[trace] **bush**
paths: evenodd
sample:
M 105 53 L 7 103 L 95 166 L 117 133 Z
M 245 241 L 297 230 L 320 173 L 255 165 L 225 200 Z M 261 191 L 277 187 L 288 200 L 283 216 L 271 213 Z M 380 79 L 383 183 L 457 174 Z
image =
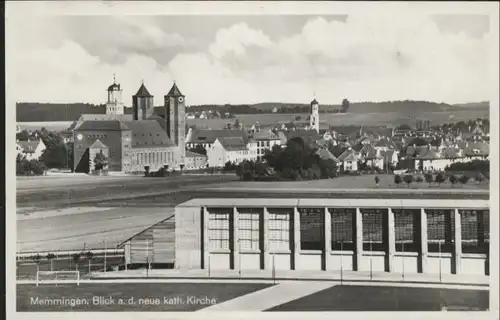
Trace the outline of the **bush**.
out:
M 447 178 L 443 173 L 438 173 L 435 178 L 435 182 L 439 185 L 442 183 L 446 182 Z
M 463 185 L 467 184 L 470 179 L 470 177 L 466 175 L 462 175 L 459 179 L 459 182 Z
M 412 175 L 406 175 L 403 177 L 403 181 L 408 185 L 408 187 L 410 186 L 414 179 Z
M 418 183 L 422 183 L 424 180 L 425 179 L 421 176 L 417 176 L 415 179 L 416 182 Z
M 398 187 L 399 185 L 399 183 L 400 185 L 403 181 L 402 177 L 399 175 L 395 175 L 394 178 L 394 182 Z
M 458 180 L 457 176 L 453 175 L 452 174 L 449 178 L 450 183 L 453 185 L 455 185 L 458 181 Z

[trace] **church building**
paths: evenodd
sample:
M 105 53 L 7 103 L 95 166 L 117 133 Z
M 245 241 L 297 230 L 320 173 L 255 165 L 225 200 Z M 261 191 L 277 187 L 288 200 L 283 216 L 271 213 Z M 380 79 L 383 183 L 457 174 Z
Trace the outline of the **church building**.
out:
M 150 171 L 156 171 L 165 166 L 171 169 L 179 169 L 183 167 L 185 162 L 185 98 L 175 83 L 164 98 L 164 117 L 154 114 L 154 98 L 149 92 L 143 82 L 137 92 L 132 98 L 133 104 L 133 115 L 124 114 L 124 105 L 121 98 L 121 86 L 114 81 L 108 88 L 108 100 L 106 106 L 106 114 L 82 115 L 75 126 L 74 132 L 74 171 L 89 173 L 95 169 L 94 157 L 100 150 L 95 150 L 97 145 L 108 157 L 108 171 L 131 173 L 136 172 L 143 172 L 147 166 Z

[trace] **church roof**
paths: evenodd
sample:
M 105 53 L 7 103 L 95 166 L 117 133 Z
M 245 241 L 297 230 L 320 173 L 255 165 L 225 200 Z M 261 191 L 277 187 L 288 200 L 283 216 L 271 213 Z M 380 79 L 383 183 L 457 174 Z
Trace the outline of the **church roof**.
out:
M 167 134 L 156 120 L 140 120 L 138 121 L 128 121 L 123 123 L 132 131 L 132 148 L 164 147 L 171 147 L 175 145 L 169 138 Z
M 152 97 L 152 96 L 147 89 L 143 83 L 142 83 L 139 89 L 135 95 L 135 97 Z
M 133 119 L 133 115 L 131 114 L 116 115 L 110 114 L 83 114 L 79 117 L 78 121 L 85 121 L 96 120 L 100 121 L 107 120 L 130 121 L 134 120 Z
M 185 156 L 189 158 L 202 157 L 206 158 L 208 156 L 201 154 L 197 153 L 187 150 L 186 149 Z
M 315 99 L 314 98 L 311 102 L 311 104 L 319 104 L 317 100 Z
M 123 131 L 130 130 L 125 124 L 118 120 L 91 120 L 89 121 L 85 121 L 80 124 L 74 131 Z
M 172 87 L 168 93 L 167 96 L 183 96 L 183 95 L 178 88 L 175 82 L 174 83 Z

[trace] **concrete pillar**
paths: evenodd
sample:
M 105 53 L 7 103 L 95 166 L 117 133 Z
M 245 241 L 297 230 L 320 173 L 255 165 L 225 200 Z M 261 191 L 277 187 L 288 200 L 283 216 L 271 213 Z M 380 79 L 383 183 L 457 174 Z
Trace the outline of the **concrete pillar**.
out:
M 293 222 L 293 240 L 294 242 L 292 256 L 293 254 L 293 266 L 292 266 L 294 270 L 297 270 L 297 262 L 299 257 L 300 245 L 300 215 L 299 211 L 297 207 L 294 207 Z
M 396 252 L 396 247 L 395 226 L 395 222 L 394 213 L 391 208 L 388 208 L 387 215 L 387 240 L 388 240 L 386 256 L 387 257 L 386 264 L 386 268 L 387 272 L 394 272 L 394 256 Z
M 422 273 L 426 273 L 427 269 L 428 246 L 427 233 L 427 215 L 424 208 L 421 208 L 420 219 L 420 227 L 419 225 L 420 234 L 419 238 L 420 242 L 419 258 L 420 272 Z
M 202 207 L 202 240 L 203 247 L 202 250 L 202 263 L 203 269 L 204 269 L 208 270 L 209 268 L 208 264 L 209 264 L 210 247 L 209 238 L 209 215 L 208 211 L 206 207 Z
M 263 266 L 264 270 L 271 269 L 270 261 L 269 244 L 269 212 L 265 206 L 264 209 L 263 213 L 262 234 L 262 239 L 261 237 L 262 245 L 262 252 Z
M 328 266 L 330 258 L 331 246 L 331 214 L 328 208 L 325 208 L 324 211 L 324 240 L 323 261 L 323 270 L 329 270 L 329 266 Z
M 354 232 L 355 236 L 354 247 L 354 256 L 353 267 L 354 271 L 360 271 L 361 267 L 361 262 L 363 250 L 363 241 L 362 218 L 362 214 L 360 208 L 356 208 L 356 210 L 354 220 Z
M 238 211 L 236 207 L 233 207 L 233 239 L 233 262 L 234 270 L 240 270 L 240 255 L 239 250 L 240 252 L 239 231 L 239 215 Z
M 461 272 L 461 268 L 462 248 L 461 225 L 461 219 L 459 209 L 454 209 L 454 210 L 452 214 L 454 214 L 454 227 L 455 231 L 454 238 L 454 252 L 453 256 L 455 267 L 455 274 L 460 274 Z

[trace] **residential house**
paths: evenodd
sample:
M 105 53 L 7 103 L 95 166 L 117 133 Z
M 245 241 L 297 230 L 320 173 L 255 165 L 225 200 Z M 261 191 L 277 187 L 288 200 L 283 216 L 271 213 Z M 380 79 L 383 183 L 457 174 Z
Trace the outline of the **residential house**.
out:
M 257 161 L 257 151 L 256 142 L 252 140 L 246 142 L 240 137 L 219 137 L 215 141 L 207 150 L 208 163 L 209 167 L 223 167 L 228 162 L 238 164 L 245 160 Z
M 207 159 L 208 159 L 206 155 L 199 154 L 188 150 L 186 150 L 185 166 L 184 170 L 190 170 L 197 169 L 206 168 L 208 163 Z
M 242 138 L 246 145 L 249 139 L 248 135 L 245 131 L 241 130 L 235 130 L 213 129 L 204 129 L 190 128 L 186 136 L 186 148 L 190 149 L 196 147 L 197 145 L 201 145 L 207 150 L 213 145 L 217 138 L 238 137 Z
M 338 158 L 338 160 L 342 162 L 342 166 L 344 171 L 352 172 L 357 171 L 358 171 L 358 163 L 361 159 L 360 155 L 354 150 L 351 148 L 347 148 Z
M 270 130 L 265 131 L 257 131 L 252 134 L 252 139 L 255 141 L 257 149 L 257 160 L 261 160 L 267 150 L 271 150 L 275 145 L 280 146 L 282 141 L 279 136 Z
M 38 160 L 46 149 L 46 146 L 41 139 L 35 139 L 37 140 L 17 141 L 16 148 L 17 154 L 19 154 L 23 156 L 28 160 Z

